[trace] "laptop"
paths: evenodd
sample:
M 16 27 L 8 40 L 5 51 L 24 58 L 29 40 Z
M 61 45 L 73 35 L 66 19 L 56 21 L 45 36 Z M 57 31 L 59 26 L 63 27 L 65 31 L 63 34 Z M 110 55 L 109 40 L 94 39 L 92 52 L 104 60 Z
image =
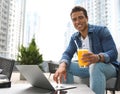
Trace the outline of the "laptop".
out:
M 41 88 L 50 90 L 57 91 L 71 89 L 76 88 L 76 86 L 69 84 L 61 84 L 59 87 L 58 84 L 56 82 L 52 82 L 48 80 L 42 71 L 39 67 L 38 65 L 16 65 L 17 68 L 20 72 L 32 86 Z

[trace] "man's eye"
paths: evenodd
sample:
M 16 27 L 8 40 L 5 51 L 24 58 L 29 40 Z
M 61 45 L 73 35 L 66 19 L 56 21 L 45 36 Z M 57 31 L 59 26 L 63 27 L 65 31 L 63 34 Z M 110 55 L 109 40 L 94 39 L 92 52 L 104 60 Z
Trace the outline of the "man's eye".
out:
M 74 21 L 72 22 L 76 21 L 76 18 L 75 18 L 71 20 Z
M 79 19 L 83 19 L 84 17 L 83 16 L 79 16 Z

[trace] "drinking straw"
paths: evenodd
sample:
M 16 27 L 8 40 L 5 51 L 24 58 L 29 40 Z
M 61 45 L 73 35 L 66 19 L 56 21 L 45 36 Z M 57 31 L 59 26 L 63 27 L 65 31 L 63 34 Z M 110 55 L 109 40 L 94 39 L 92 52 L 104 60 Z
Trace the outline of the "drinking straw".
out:
M 78 50 L 79 48 L 79 47 L 75 39 L 74 41 L 77 47 Z

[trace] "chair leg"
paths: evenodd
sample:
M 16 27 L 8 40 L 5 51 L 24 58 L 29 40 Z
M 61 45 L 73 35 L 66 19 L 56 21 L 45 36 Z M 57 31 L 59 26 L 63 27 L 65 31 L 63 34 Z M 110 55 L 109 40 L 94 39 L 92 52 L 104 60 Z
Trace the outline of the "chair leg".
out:
M 113 90 L 109 92 L 111 93 L 109 94 L 115 94 L 115 90 Z M 106 94 L 107 94 L 107 90 L 106 89 Z
M 107 90 L 106 89 L 106 94 L 107 94 Z
M 112 94 L 115 94 L 115 90 L 113 90 L 109 92 Z
M 51 73 L 50 73 L 48 78 L 50 79 Z
M 115 90 L 111 91 L 114 93 L 111 94 L 115 94 Z

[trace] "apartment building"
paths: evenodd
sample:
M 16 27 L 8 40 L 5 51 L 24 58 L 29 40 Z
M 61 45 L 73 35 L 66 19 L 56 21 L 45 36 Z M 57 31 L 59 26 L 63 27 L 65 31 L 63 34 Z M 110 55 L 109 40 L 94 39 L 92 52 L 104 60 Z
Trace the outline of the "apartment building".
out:
M 0 56 L 5 57 L 6 57 L 8 53 L 7 48 L 7 41 L 8 29 L 9 23 L 8 25 L 9 19 L 9 8 L 10 0 L 0 0 Z
M 18 47 L 22 44 L 23 40 L 24 25 L 24 21 L 25 5 L 25 0 L 0 0 L 0 56 L 3 57 L 12 59 L 16 59 L 16 57 L 18 53 Z
M 23 43 L 24 29 L 24 21 L 25 17 L 24 19 L 25 15 L 24 17 L 25 11 L 25 0 L 10 0 L 9 15 L 9 20 L 8 35 L 8 41 L 7 39 L 8 44 L 7 46 L 8 54 L 7 58 L 14 59 L 16 59 L 18 53 L 18 49 L 21 44 Z

